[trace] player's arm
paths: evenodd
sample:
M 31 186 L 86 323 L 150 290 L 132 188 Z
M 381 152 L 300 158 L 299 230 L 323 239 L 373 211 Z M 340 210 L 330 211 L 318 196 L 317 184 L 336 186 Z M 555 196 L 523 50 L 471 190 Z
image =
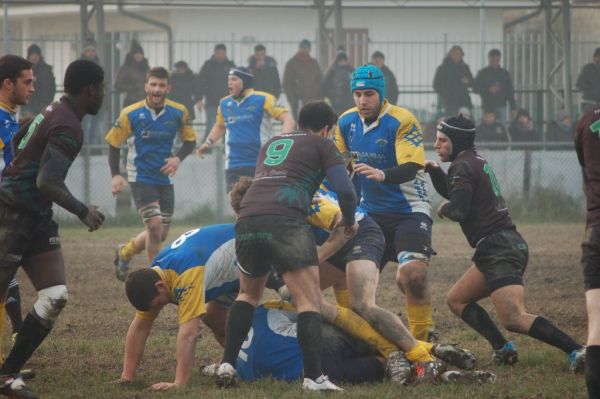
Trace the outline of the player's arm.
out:
M 184 107 L 181 119 L 181 124 L 180 135 L 182 142 L 182 146 L 176 154 L 165 159 L 165 163 L 160 170 L 162 174 L 173 176 L 177 170 L 180 164 L 186 157 L 194 151 L 196 144 L 196 134 L 190 122 L 188 109 Z
M 446 199 L 450 199 L 449 194 L 448 177 L 444 171 L 436 161 L 426 161 L 425 171 L 429 174 L 434 187 L 439 194 Z
M 128 115 L 122 111 L 117 120 L 105 138 L 109 145 L 108 160 L 112 179 L 111 184 L 111 191 L 113 196 L 120 194 L 121 190 L 126 184 L 126 182 L 120 174 L 120 150 L 121 146 L 131 134 L 131 126 Z
M 208 150 L 212 144 L 221 139 L 224 135 L 226 131 L 225 121 L 221 111 L 220 105 L 217 110 L 217 114 L 216 121 L 211 130 L 207 136 L 204 143 L 198 148 L 197 152 L 200 157 L 204 157 L 204 155 Z
M 135 377 L 137 368 L 143 355 L 147 339 L 150 333 L 153 322 L 153 320 L 136 316 L 131 323 L 126 337 L 123 370 L 121 376 L 121 382 L 132 381 Z
M 446 217 L 451 220 L 458 222 L 464 221 L 468 216 L 471 210 L 472 194 L 473 190 L 470 169 L 466 163 L 460 163 L 450 170 L 450 182 L 449 202 L 443 203 L 438 210 L 438 215 L 442 218 Z
M 295 122 L 291 114 L 291 113 L 286 111 L 277 117 L 276 119 L 282 122 L 282 132 L 284 133 L 288 133 L 294 131 L 295 127 Z
M 46 147 L 43 153 L 40 161 L 40 165 L 36 181 L 36 185 L 39 190 L 46 195 L 55 203 L 77 216 L 92 231 L 98 229 L 104 220 L 104 215 L 93 205 L 88 206 L 74 197 L 65 184 L 65 178 L 73 160 L 72 156 L 67 155 L 64 148 L 75 145 L 70 141 L 61 148 L 57 143 L 50 142 Z
M 177 364 L 175 382 L 177 386 L 185 385 L 188 382 L 192 372 L 197 339 L 201 321 L 200 317 L 196 317 L 180 325 L 177 338 Z
M 350 180 L 345 167 L 343 164 L 337 164 L 330 167 L 326 170 L 326 176 L 327 180 L 330 184 L 332 189 L 338 196 L 338 201 L 343 218 L 343 221 L 346 226 L 352 226 L 355 222 L 355 212 L 357 204 L 356 194 L 352 183 Z
M 275 96 L 269 93 L 265 93 L 265 99 L 263 107 L 264 111 L 270 116 L 278 121 L 282 122 L 282 133 L 287 133 L 292 132 L 295 128 L 295 122 L 290 112 L 286 108 L 279 105 Z

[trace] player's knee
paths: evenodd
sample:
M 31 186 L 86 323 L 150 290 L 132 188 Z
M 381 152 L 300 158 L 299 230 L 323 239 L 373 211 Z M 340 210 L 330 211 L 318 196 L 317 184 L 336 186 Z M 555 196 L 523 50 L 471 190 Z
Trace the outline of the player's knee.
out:
M 520 314 L 498 314 L 501 323 L 506 330 L 516 333 L 520 333 L 527 332 L 523 327 L 523 320 Z
M 367 301 L 363 300 L 353 300 L 351 304 L 353 310 L 357 313 L 362 316 L 369 314 L 369 311 L 371 307 L 369 303 Z
M 58 285 L 50 287 L 38 291 L 38 299 L 34 305 L 34 309 L 37 315 L 51 327 L 64 307 L 65 307 L 68 299 L 68 293 L 66 285 Z
M 404 266 L 399 265 L 397 276 L 397 282 L 410 291 L 416 293 L 425 291 L 427 286 L 427 266 L 422 262 L 418 261 L 414 261 L 404 265 Z
M 456 315 L 460 316 L 459 311 L 461 311 L 460 301 L 451 293 L 449 293 L 446 298 L 446 302 L 451 311 Z
M 159 204 L 152 204 L 154 205 L 149 205 L 142 208 L 139 211 L 143 221 L 146 225 L 153 224 L 151 225 L 157 224 L 162 225 L 162 220 L 160 208 Z

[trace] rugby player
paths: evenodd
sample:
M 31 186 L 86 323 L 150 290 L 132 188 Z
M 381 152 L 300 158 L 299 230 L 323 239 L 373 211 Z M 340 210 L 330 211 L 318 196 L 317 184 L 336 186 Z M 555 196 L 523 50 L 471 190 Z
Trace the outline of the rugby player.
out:
M 132 257 L 146 249 L 148 263 L 152 262 L 160 249 L 161 242 L 166 239 L 174 210 L 174 189 L 171 178 L 177 171 L 181 162 L 195 149 L 196 135 L 192 127 L 188 111 L 184 105 L 166 99 L 171 89 L 168 72 L 163 67 L 154 67 L 147 73 L 145 86 L 146 98 L 123 109 L 113 128 L 107 134 L 106 139 L 109 144 L 109 162 L 112 178 L 112 194 L 116 196 L 127 183 L 120 174 L 120 147 L 127 140 L 129 144 L 127 172 L 134 202 L 144 224 L 144 231 L 132 238 L 124 245 L 118 247 L 115 261 L 116 275 L 119 280 L 125 280 Z M 176 155 L 172 155 L 172 148 L 178 132 L 183 143 Z
M 439 216 L 459 223 L 470 245 L 474 248 L 473 263 L 448 292 L 447 301 L 451 311 L 486 339 L 493 348 L 492 363 L 512 365 L 518 361 L 518 355 L 514 343 L 505 339 L 484 308 L 476 302 L 490 296 L 502 325 L 509 331 L 528 335 L 558 348 L 568 354 L 568 362 L 572 371 L 580 371 L 584 364 L 585 349 L 545 318 L 527 313 L 524 304 L 523 276 L 528 260 L 528 246 L 512 222 L 498 182 L 490 166 L 474 149 L 475 125 L 469 120 L 461 115 L 445 119 L 438 125 L 435 149 L 442 162 L 451 162 L 447 175 L 436 162 L 427 161 L 427 170 L 438 193 L 448 201 L 441 204 L 437 212 Z
M 35 394 L 28 390 L 19 374 L 22 367 L 50 332 L 56 319 L 66 304 L 68 296 L 65 281 L 65 267 L 58 234 L 58 225 L 52 220 L 52 206 L 54 202 L 76 216 L 92 231 L 98 229 L 105 219 L 94 205 L 86 205 L 73 196 L 64 183 L 67 173 L 83 144 L 82 118 L 87 114 L 95 115 L 101 107 L 105 93 L 103 69 L 92 61 L 78 60 L 70 63 L 65 72 L 64 83 L 65 95 L 57 102 L 52 104 L 22 128 L 12 139 L 16 151 L 13 160 L 5 170 L 0 185 L 0 224 L 6 233 L 0 237 L 0 297 L 5 297 L 9 283 L 20 265 L 24 268 L 38 294 L 38 299 L 26 317 L 10 353 L 0 368 L 0 393 L 11 397 L 24 398 L 36 398 Z
M 265 92 L 253 90 L 254 75 L 245 67 L 237 67 L 230 70 L 227 83 L 229 95 L 220 100 L 215 124 L 207 136 L 205 141 L 199 148 L 197 152 L 202 158 L 212 144 L 220 139 L 226 134 L 225 144 L 226 158 L 225 172 L 227 189 L 228 193 L 241 176 L 254 176 L 260 147 L 273 136 L 271 122 L 271 118 L 282 121 L 282 133 L 291 132 L 294 128 L 294 121 L 287 109 L 279 105 L 275 96 Z
M 19 106 L 27 104 L 34 91 L 34 81 L 31 62 L 21 57 L 9 54 L 0 58 L 0 148 L 3 152 L 4 169 L 9 165 L 13 157 L 11 142 L 12 137 L 16 134 L 19 128 L 18 111 Z M 1 299 L 5 306 L 0 305 L 0 332 L 4 323 L 4 307 L 11 321 L 13 334 L 13 338 L 22 325 L 21 303 L 19 286 L 17 280 L 10 281 L 7 299 Z
M 585 240 L 582 245 L 582 263 L 584 275 L 588 320 L 588 335 L 585 365 L 586 380 L 589 398 L 600 398 L 600 155 L 600 103 L 596 105 L 583 115 L 577 125 L 575 142 L 578 159 L 582 169 L 587 200 L 587 211 Z
M 396 280 L 399 287 L 405 294 L 410 335 L 405 328 L 389 329 L 394 323 L 382 324 L 379 330 L 384 336 L 397 343 L 415 338 L 424 341 L 430 340 L 430 334 L 433 330 L 431 296 L 427 276 L 428 263 L 433 252 L 431 246 L 431 209 L 423 167 L 425 160 L 422 131 L 418 121 L 408 110 L 391 104 L 385 98 L 385 80 L 382 71 L 374 65 L 365 65 L 355 69 L 351 82 L 351 86 L 356 107 L 349 110 L 339 117 L 335 140 L 340 153 L 351 153 L 355 160 L 354 170 L 361 190 L 361 201 L 359 209 L 370 216 L 379 226 L 383 232 L 386 244 L 382 265 L 389 261 L 398 262 Z M 364 272 L 373 275 L 373 264 Z
M 345 226 L 348 236 L 354 236 L 357 228 L 354 218 L 356 203 L 356 196 L 342 160 L 338 154 L 333 143 L 327 139 L 336 122 L 336 116 L 331 107 L 321 101 L 305 104 L 301 111 L 298 124 L 300 130 L 272 138 L 261 148 L 253 183 L 242 201 L 236 228 L 236 250 L 240 271 L 240 292 L 228 316 L 224 355 L 218 371 L 218 383 L 222 386 L 227 386 L 235 383 L 236 375 L 234 366 L 241 346 L 251 327 L 254 309 L 262 297 L 267 274 L 272 266 L 281 276 L 290 292 L 298 311 L 298 340 L 303 355 L 304 375 L 303 388 L 309 390 L 340 390 L 321 373 L 321 300 L 315 239 L 306 220 L 312 197 L 325 176 L 337 193 L 343 217 L 338 225 Z

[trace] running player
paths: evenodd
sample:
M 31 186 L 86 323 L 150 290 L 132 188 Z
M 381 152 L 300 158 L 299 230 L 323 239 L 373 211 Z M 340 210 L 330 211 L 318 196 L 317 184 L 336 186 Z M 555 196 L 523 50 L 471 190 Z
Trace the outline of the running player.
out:
M 438 216 L 459 222 L 470 245 L 474 248 L 473 263 L 450 290 L 447 296 L 447 303 L 452 311 L 487 340 L 493 348 L 492 361 L 496 364 L 513 364 L 517 362 L 518 355 L 514 344 L 504 338 L 484 308 L 477 304 L 479 300 L 490 297 L 502 324 L 509 331 L 528 335 L 558 348 L 568 354 L 568 361 L 572 371 L 579 371 L 583 368 L 585 349 L 545 318 L 527 313 L 524 304 L 523 276 L 528 260 L 528 246 L 517 230 L 510 217 L 497 180 L 489 164 L 474 149 L 475 127 L 471 121 L 460 115 L 443 120 L 438 126 L 435 149 L 442 162 L 451 162 L 447 175 L 434 161 L 427 161 L 427 170 L 439 194 L 450 201 L 442 204 L 438 210 Z
M 0 148 L 3 152 L 4 169 L 9 165 L 13 157 L 11 142 L 12 138 L 17 132 L 19 128 L 18 111 L 19 106 L 27 104 L 34 91 L 34 82 L 31 62 L 21 57 L 9 54 L 0 58 Z M 0 332 L 4 321 L 3 309 L 5 308 L 11 321 L 13 336 L 18 332 L 22 324 L 20 292 L 17 280 L 13 279 L 9 285 L 8 294 L 3 308 L 0 303 Z
M 432 254 L 431 243 L 431 210 L 423 168 L 425 159 L 422 132 L 418 121 L 408 110 L 391 104 L 385 99 L 385 82 L 383 72 L 374 65 L 363 65 L 354 71 L 351 82 L 351 86 L 356 107 L 347 111 L 339 118 L 336 139 L 337 148 L 343 153 L 350 152 L 355 159 L 354 169 L 361 189 L 361 201 L 359 209 L 369 215 L 382 229 L 386 243 L 382 266 L 389 261 L 398 262 L 396 277 L 397 284 L 405 294 L 410 334 L 404 328 L 392 332 L 388 329 L 379 331 L 394 342 L 410 339 L 410 335 L 422 341 L 427 341 L 433 327 L 431 297 L 427 276 L 428 265 Z M 372 265 L 365 273 L 374 273 Z
M 64 81 L 65 95 L 22 128 L 13 139 L 16 152 L 13 160 L 3 173 L 3 178 L 0 184 L 0 203 L 1 213 L 0 224 L 6 233 L 0 239 L 0 298 L 7 294 L 8 285 L 21 264 L 38 293 L 38 299 L 25 319 L 10 353 L 0 369 L 0 393 L 13 397 L 32 398 L 37 397 L 26 388 L 19 374 L 20 370 L 51 330 L 56 319 L 66 304 L 68 295 L 65 283 L 65 270 L 57 225 L 52 218 L 52 206 L 54 202 L 77 216 L 92 231 L 97 230 L 104 221 L 104 217 L 95 206 L 83 204 L 70 193 L 64 182 L 69 168 L 81 149 L 83 138 L 81 119 L 87 114 L 96 114 L 101 106 L 105 94 L 103 69 L 91 61 L 77 60 L 67 66 Z
M 346 226 L 349 235 L 354 235 L 357 227 L 354 218 L 356 197 L 342 160 L 337 153 L 332 142 L 327 139 L 336 122 L 336 116 L 330 106 L 323 102 L 314 102 L 305 105 L 300 113 L 299 122 L 300 130 L 272 138 L 261 148 L 254 181 L 242 201 L 236 229 L 236 249 L 240 270 L 240 294 L 229 312 L 223 361 L 218 371 L 219 382 L 223 387 L 234 383 L 236 375 L 234 367 L 241 346 L 251 326 L 254 309 L 262 297 L 267 274 L 272 267 L 281 275 L 291 294 L 298 310 L 298 340 L 303 354 L 304 376 L 303 388 L 310 390 L 339 390 L 321 372 L 321 295 L 319 287 L 318 264 L 315 241 L 306 220 L 312 197 L 325 176 L 338 195 L 343 217 L 340 225 Z
M 294 128 L 294 121 L 287 109 L 277 104 L 277 99 L 272 94 L 253 90 L 253 83 L 254 77 L 248 69 L 243 67 L 237 67 L 230 70 L 227 84 L 230 95 L 220 100 L 218 109 L 216 122 L 207 136 L 206 141 L 198 148 L 198 153 L 202 158 L 213 143 L 220 139 L 226 133 L 225 145 L 226 157 L 225 173 L 228 193 L 241 176 L 254 176 L 260 147 L 273 136 L 271 122 L 271 117 L 282 122 L 282 133 L 291 132 Z
M 191 125 L 188 111 L 184 105 L 166 99 L 171 89 L 168 72 L 163 67 L 155 67 L 148 72 L 145 85 L 146 98 L 123 109 L 117 121 L 106 137 L 109 147 L 109 162 L 112 178 L 112 194 L 117 196 L 126 183 L 119 172 L 120 156 L 120 147 L 127 140 L 129 144 L 128 159 L 128 179 L 136 207 L 142 218 L 145 230 L 117 249 L 117 255 L 115 261 L 116 275 L 119 280 L 125 280 L 132 257 L 146 249 L 148 263 L 152 262 L 160 249 L 161 242 L 165 240 L 168 233 L 174 209 L 174 190 L 171 178 L 176 172 L 180 164 L 195 149 L 196 135 Z M 183 144 L 176 155 L 172 155 L 172 148 L 178 132 Z
M 582 263 L 584 274 L 588 320 L 588 336 L 586 353 L 585 370 L 588 393 L 590 399 L 600 397 L 600 156 L 600 103 L 596 105 L 583 115 L 577 125 L 575 142 L 578 159 L 582 169 L 587 200 L 587 211 L 585 240 L 582 245 Z

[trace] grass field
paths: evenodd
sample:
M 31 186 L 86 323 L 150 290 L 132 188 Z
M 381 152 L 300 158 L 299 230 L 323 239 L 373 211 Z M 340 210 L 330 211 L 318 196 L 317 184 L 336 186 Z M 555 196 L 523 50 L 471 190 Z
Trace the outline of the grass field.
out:
M 81 227 L 61 229 L 70 298 L 53 331 L 27 365 L 38 371 L 38 376 L 27 385 L 44 398 L 294 398 L 303 394 L 298 384 L 288 384 L 267 380 L 226 391 L 217 389 L 212 381 L 196 373 L 188 387 L 164 393 L 151 392 L 146 389 L 152 382 L 172 381 L 175 370 L 175 339 L 177 331 L 175 307 L 170 305 L 155 323 L 136 382 L 128 387 L 110 383 L 120 375 L 125 334 L 134 312 L 124 296 L 123 284 L 115 279 L 112 264 L 115 245 L 129 238 L 136 230 L 128 228 L 103 228 L 94 234 Z M 499 375 L 497 384 L 481 386 L 465 385 L 402 388 L 386 383 L 357 386 L 345 386 L 345 392 L 326 397 L 371 398 L 585 398 L 584 378 L 569 373 L 565 355 L 560 351 L 528 338 L 505 332 L 517 344 L 521 361 L 514 367 L 498 368 L 489 365 L 490 349 L 486 342 L 450 313 L 445 304 L 445 292 L 470 263 L 472 252 L 457 225 L 440 223 L 434 229 L 434 246 L 439 254 L 431 263 L 430 272 L 434 295 L 434 316 L 442 341 L 459 343 L 475 352 L 479 360 L 478 367 L 491 370 Z M 583 224 L 534 224 L 519 226 L 530 247 L 530 261 L 526 275 L 527 296 L 526 302 L 529 312 L 543 314 L 582 343 L 586 338 L 586 319 L 582 280 L 579 261 Z M 395 286 L 393 268 L 385 268 L 380 281 L 379 302 L 394 312 L 403 312 L 404 300 Z M 221 349 L 205 328 L 204 335 L 197 346 L 196 366 L 219 360 Z M 23 273 L 19 271 L 25 310 L 29 309 L 35 299 L 31 286 Z M 175 227 L 169 237 L 170 241 L 184 231 L 186 227 Z M 134 268 L 144 267 L 143 256 L 134 260 Z M 490 310 L 490 302 L 484 301 L 483 306 Z

